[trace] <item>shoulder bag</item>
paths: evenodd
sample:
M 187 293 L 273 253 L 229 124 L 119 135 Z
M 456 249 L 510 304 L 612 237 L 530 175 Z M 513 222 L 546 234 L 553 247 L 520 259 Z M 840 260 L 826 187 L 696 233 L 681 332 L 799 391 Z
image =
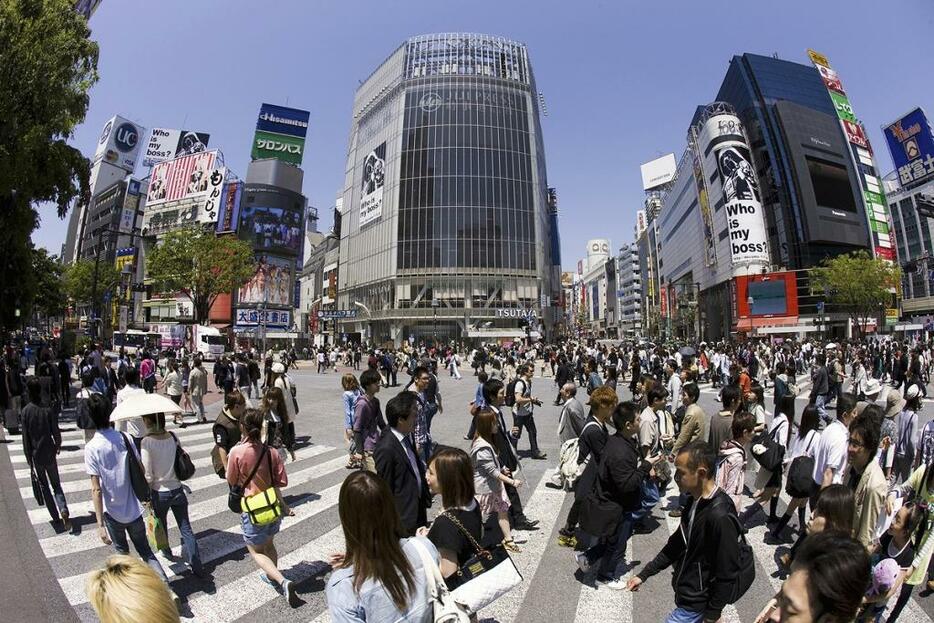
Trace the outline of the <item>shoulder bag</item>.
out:
M 282 510 L 275 486 L 273 485 L 258 493 L 251 496 L 242 498 L 241 507 L 242 511 L 248 514 L 250 521 L 255 525 L 266 525 L 274 522 L 282 516 Z M 271 480 L 273 476 L 271 461 L 271 453 L 267 452 L 266 456 Z
M 759 444 L 765 447 L 764 451 L 758 454 L 753 450 L 753 455 L 757 462 L 765 469 L 772 472 L 780 470 L 784 459 L 785 448 L 774 439 L 774 433 L 778 431 L 781 427 L 776 427 L 774 431 L 763 430 L 754 437 L 752 441 L 752 448 Z
M 266 452 L 268 451 L 268 447 L 264 444 L 260 455 L 254 467 L 245 482 L 241 485 L 229 485 L 228 502 L 228 508 L 233 512 L 239 514 L 243 512 L 242 506 L 243 494 L 246 488 L 252 480 Z
M 177 478 L 181 481 L 187 480 L 193 476 L 195 472 L 195 467 L 189 455 L 181 446 L 178 439 L 175 434 L 170 432 L 170 434 L 175 441 L 176 446 L 176 450 L 174 462 L 174 471 Z
M 465 606 L 457 603 L 448 589 L 438 567 L 425 547 L 416 537 L 410 540 L 417 551 L 421 560 L 426 579 L 428 597 L 433 611 L 433 616 L 431 620 L 435 623 L 470 623 L 470 616 Z
M 134 494 L 139 502 L 148 503 L 151 499 L 151 489 L 145 477 L 145 473 L 142 464 L 124 434 L 120 433 L 126 449 L 127 454 L 126 463 L 130 481 Z
M 808 455 L 810 449 L 818 435 L 814 434 L 811 438 L 802 454 L 794 459 L 789 466 L 785 488 L 785 492 L 793 498 L 806 498 L 810 496 L 813 479 L 812 475 L 814 467 L 814 458 Z
M 34 466 L 30 463 L 30 474 L 32 490 L 36 503 L 40 506 L 45 506 L 45 500 L 43 490 L 41 486 L 36 472 Z
M 475 614 L 481 609 L 489 605 L 521 583 L 523 579 L 502 543 L 487 549 L 482 548 L 461 523 L 451 514 L 443 511 L 442 516 L 452 522 L 471 544 L 476 554 L 456 571 L 448 581 L 457 585 L 451 593 L 457 603 L 466 606 L 470 614 Z

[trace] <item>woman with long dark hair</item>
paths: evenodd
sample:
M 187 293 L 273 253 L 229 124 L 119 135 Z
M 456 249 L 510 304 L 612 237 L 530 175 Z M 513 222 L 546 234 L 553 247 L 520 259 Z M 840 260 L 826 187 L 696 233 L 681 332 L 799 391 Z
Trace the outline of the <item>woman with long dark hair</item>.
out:
M 763 509 L 764 503 L 769 502 L 769 510 L 768 523 L 777 523 L 779 519 L 776 515 L 778 502 L 785 462 L 790 454 L 788 450 L 792 434 L 792 424 L 794 420 L 794 396 L 787 395 L 782 397 L 777 410 L 768 427 L 768 433 L 771 439 L 783 447 L 785 460 L 776 470 L 772 471 L 760 466 L 756 475 L 754 499 L 753 503 L 742 515 L 748 520 Z M 754 386 L 752 394 L 756 396 L 756 405 L 758 411 L 765 413 L 761 403 L 762 399 L 761 386 Z M 755 454 L 756 447 L 752 449 Z
M 330 561 L 334 569 L 326 586 L 326 598 L 331 619 L 336 623 L 399 621 L 426 623 L 433 620 L 433 608 L 427 588 L 426 573 L 418 547 L 425 549 L 437 565 L 439 556 L 435 546 L 426 537 L 403 538 L 403 529 L 389 486 L 378 476 L 366 471 L 357 471 L 347 477 L 339 492 L 339 516 L 346 544 L 346 553 L 332 555 Z
M 793 460 L 802 456 L 814 458 L 820 435 L 819 425 L 820 421 L 819 413 L 815 405 L 809 404 L 804 409 L 801 416 L 801 424 L 797 428 L 797 433 L 789 445 L 790 452 L 786 452 L 785 461 L 786 465 L 790 465 Z M 788 524 L 796 510 L 798 514 L 798 524 L 799 532 L 803 533 L 805 528 L 805 512 L 809 497 L 791 499 L 783 515 L 775 525 L 770 534 L 773 539 L 777 539 L 783 530 Z M 793 403 L 794 397 L 788 396 Z
M 934 580 L 928 577 L 928 571 L 934 549 L 934 513 L 931 509 L 934 504 L 934 464 L 922 465 L 913 471 L 908 479 L 890 492 L 886 502 L 886 513 L 892 515 L 895 499 L 901 497 L 905 500 L 912 496 L 916 503 L 926 508 L 924 517 L 914 540 L 915 557 L 907 574 L 906 585 L 911 587 L 903 599 L 901 594 L 895 608 L 888 621 L 895 621 L 898 614 L 907 602 L 913 588 L 927 581 L 927 590 L 934 590 Z
M 853 491 L 841 483 L 829 486 L 821 491 L 814 509 L 805 530 L 789 552 L 784 554 L 780 558 L 780 563 L 785 566 L 790 566 L 794 560 L 797 552 L 809 537 L 822 532 L 836 532 L 848 537 L 852 536 L 855 511 L 855 496 Z

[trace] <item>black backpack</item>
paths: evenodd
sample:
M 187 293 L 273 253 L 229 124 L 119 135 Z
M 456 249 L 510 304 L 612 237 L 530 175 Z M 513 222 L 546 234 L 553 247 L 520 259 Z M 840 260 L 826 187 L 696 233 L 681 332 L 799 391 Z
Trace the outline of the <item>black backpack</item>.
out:
M 505 396 L 504 405 L 508 407 L 513 407 L 515 404 L 515 388 L 519 377 L 512 379 L 508 384 L 507 383 Z

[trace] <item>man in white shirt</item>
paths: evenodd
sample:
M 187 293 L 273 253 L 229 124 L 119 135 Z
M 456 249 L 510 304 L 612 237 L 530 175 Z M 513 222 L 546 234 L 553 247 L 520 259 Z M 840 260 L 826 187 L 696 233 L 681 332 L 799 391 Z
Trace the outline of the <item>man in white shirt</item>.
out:
M 126 371 L 126 385 L 117 392 L 116 397 L 116 404 L 119 405 L 130 395 L 141 393 L 145 393 L 145 390 L 139 386 L 139 371 L 133 367 L 129 367 Z M 124 432 L 130 435 L 135 439 L 140 439 L 146 435 L 146 428 L 141 417 L 122 420 L 116 423 L 116 429 L 121 432 Z
M 677 409 L 681 402 L 681 393 L 682 383 L 678 369 L 679 367 L 675 360 L 668 360 L 665 366 L 665 373 L 668 377 L 666 387 L 668 392 L 667 403 L 668 410 L 672 413 Z
M 833 484 L 842 484 L 846 470 L 847 464 L 848 429 L 851 422 L 856 416 L 856 398 L 853 394 L 847 393 L 842 395 L 838 401 L 837 412 L 837 418 L 826 427 L 822 433 L 814 453 L 815 461 L 814 470 L 812 474 L 813 486 L 810 498 L 810 507 L 812 511 L 816 506 L 817 499 L 821 490 Z

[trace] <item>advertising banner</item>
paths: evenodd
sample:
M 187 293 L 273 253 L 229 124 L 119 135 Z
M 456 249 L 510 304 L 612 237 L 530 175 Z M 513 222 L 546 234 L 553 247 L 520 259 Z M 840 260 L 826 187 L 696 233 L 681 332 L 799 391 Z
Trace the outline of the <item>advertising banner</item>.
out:
M 257 130 L 302 138 L 306 137 L 310 115 L 309 111 L 302 110 L 263 103 L 260 110 L 256 126 Z
M 228 183 L 224 186 L 221 197 L 220 208 L 218 214 L 216 233 L 220 234 L 225 233 L 232 233 L 236 231 L 239 221 L 240 214 L 239 214 L 243 183 L 239 181 Z
M 729 235 L 731 266 L 735 269 L 758 265 L 767 268 L 770 258 L 763 209 L 761 204 L 758 180 L 752 162 L 741 122 L 733 113 L 717 113 L 708 118 L 703 127 L 699 141 L 698 153 L 709 153 L 721 184 L 720 194 L 724 205 Z
M 643 185 L 643 190 L 650 190 L 664 185 L 670 182 L 674 179 L 676 171 L 676 162 L 674 154 L 669 154 L 641 165 L 640 168 Z
M 105 125 L 100 136 L 94 159 L 94 163 L 102 159 L 107 162 L 132 173 L 135 168 L 140 149 L 145 128 L 137 125 L 119 116 L 114 116 Z
M 697 127 L 692 127 L 689 132 L 689 147 L 692 153 L 692 171 L 695 183 L 695 189 L 698 196 L 698 204 L 701 214 L 703 226 L 705 243 L 705 265 L 709 267 L 717 265 L 716 242 L 714 234 L 713 214 L 710 208 L 708 191 L 701 158 L 697 143 Z
M 239 289 L 237 300 L 239 304 L 256 304 L 265 302 L 269 305 L 278 306 L 291 306 L 292 280 L 292 274 L 293 260 L 286 258 L 264 255 L 258 255 L 253 277 Z
M 858 120 L 845 94 L 840 78 L 830 66 L 829 60 L 822 54 L 810 49 L 806 52 L 822 78 L 833 102 L 845 136 L 850 144 L 851 160 L 860 178 L 861 187 L 878 194 L 879 202 L 870 202 L 864 195 L 864 204 L 874 253 L 876 257 L 894 261 L 895 255 L 888 233 L 882 233 L 882 225 L 888 226 L 888 205 L 879 181 L 871 146 L 862 125 Z
M 360 216 L 359 223 L 361 227 L 381 217 L 383 197 L 384 192 L 385 164 L 386 145 L 384 141 L 369 153 L 365 159 L 363 165 L 361 188 Z
M 257 130 L 254 136 L 251 156 L 252 160 L 272 158 L 297 165 L 302 163 L 305 142 L 304 138 L 278 134 Z
M 929 121 L 921 108 L 916 108 L 891 124 L 883 128 L 894 164 L 899 176 L 899 182 L 902 186 L 926 180 L 934 176 L 934 135 Z
M 302 223 L 304 215 L 301 207 L 295 209 L 255 205 L 241 206 L 238 232 L 241 239 L 248 241 L 255 249 L 290 254 L 298 254 L 301 250 L 302 242 Z
M 183 156 L 206 151 L 210 136 L 208 133 L 162 128 L 153 128 L 143 155 L 143 167 L 151 167 L 160 162 Z
M 186 156 L 156 164 L 152 169 L 147 196 L 147 207 L 151 207 L 162 203 L 204 195 L 208 192 L 210 174 L 215 168 L 217 151 L 210 151 Z

